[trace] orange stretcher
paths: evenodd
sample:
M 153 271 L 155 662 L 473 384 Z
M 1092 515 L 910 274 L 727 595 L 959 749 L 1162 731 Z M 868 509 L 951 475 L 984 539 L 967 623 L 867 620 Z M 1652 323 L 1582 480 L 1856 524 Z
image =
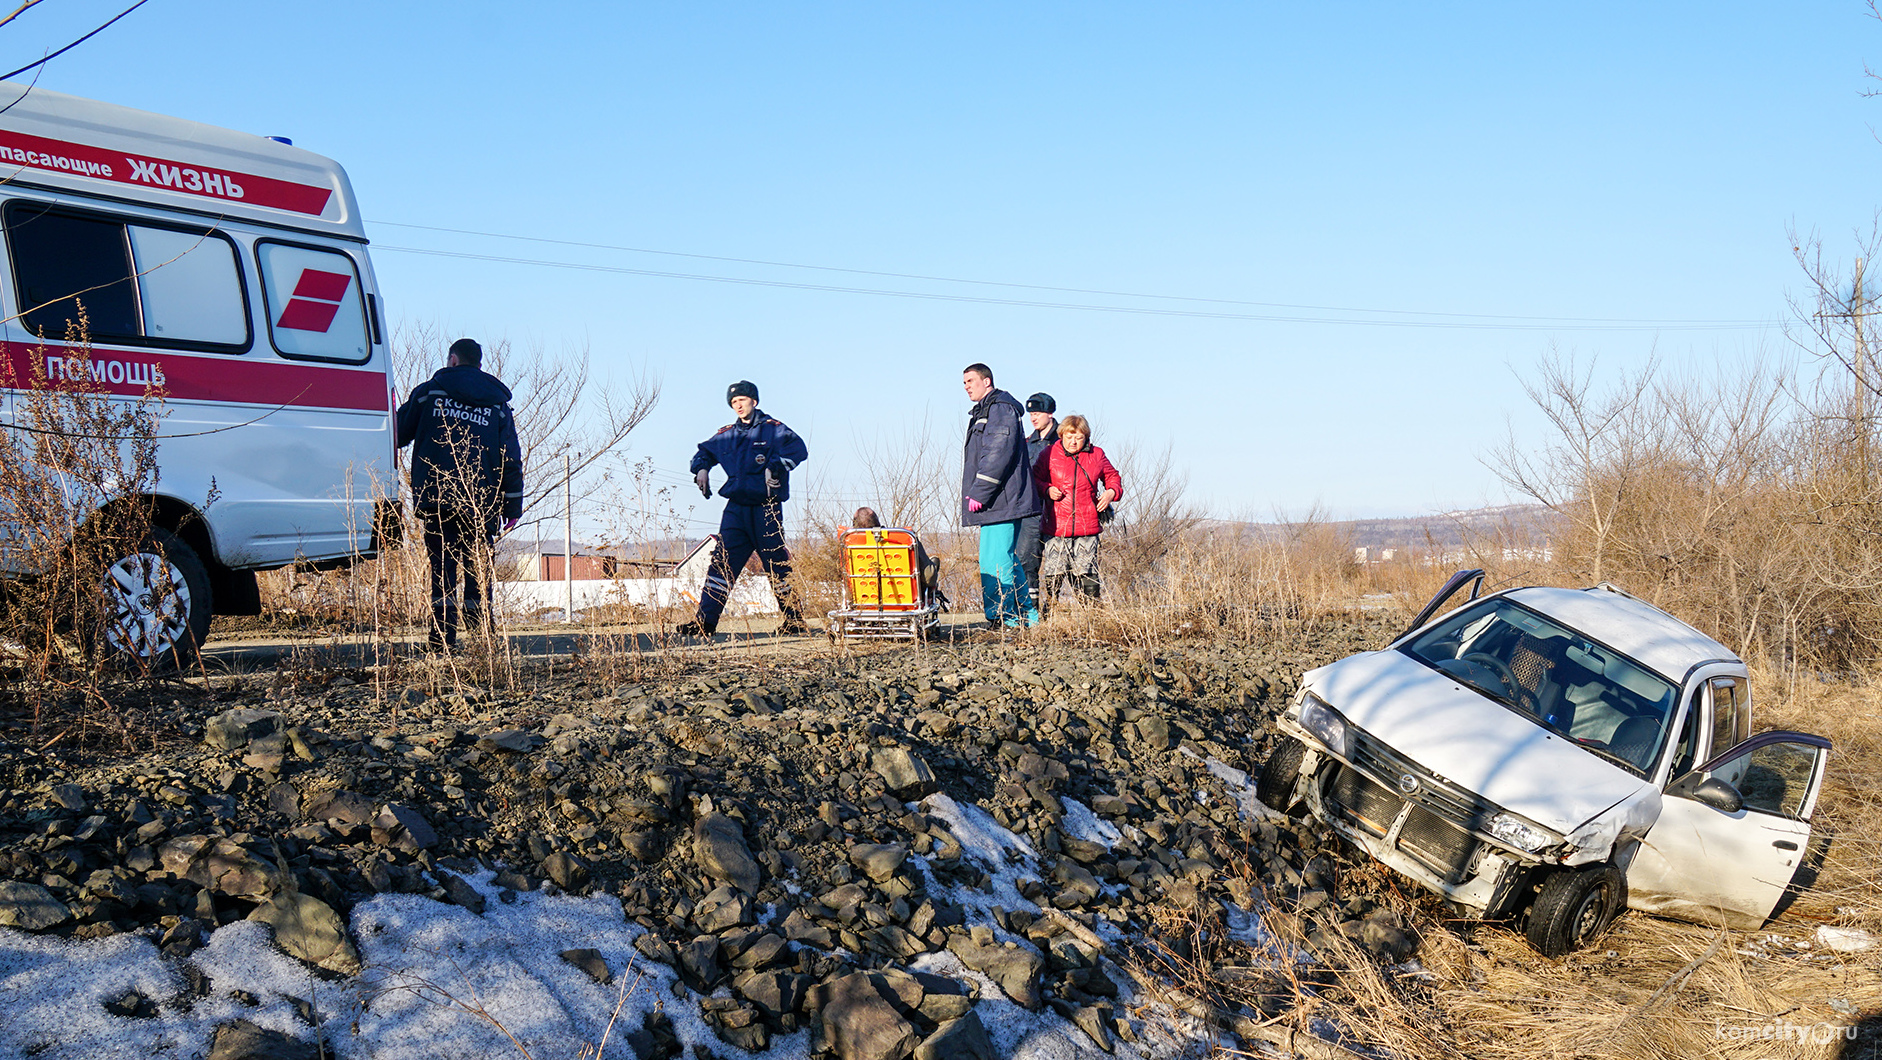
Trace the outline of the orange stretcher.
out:
M 912 531 L 899 528 L 844 529 L 841 538 L 843 581 L 841 608 L 828 612 L 827 628 L 831 638 L 926 639 L 928 631 L 939 625 L 939 615 L 947 603 L 940 593 L 924 582 L 924 573 L 918 566 L 918 540 Z

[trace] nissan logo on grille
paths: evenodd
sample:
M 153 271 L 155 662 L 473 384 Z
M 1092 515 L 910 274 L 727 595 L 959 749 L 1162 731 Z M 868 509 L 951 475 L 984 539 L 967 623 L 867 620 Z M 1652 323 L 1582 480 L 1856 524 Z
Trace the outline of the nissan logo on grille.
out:
M 1402 795 L 1409 796 L 1419 789 L 1420 783 L 1417 777 L 1409 772 L 1399 776 L 1396 787 Z

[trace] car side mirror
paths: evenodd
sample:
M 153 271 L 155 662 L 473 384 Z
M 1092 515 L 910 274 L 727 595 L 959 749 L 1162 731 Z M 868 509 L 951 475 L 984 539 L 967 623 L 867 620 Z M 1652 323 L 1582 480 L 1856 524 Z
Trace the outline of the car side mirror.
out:
M 1709 777 L 1695 787 L 1690 797 L 1701 803 L 1726 813 L 1735 813 L 1743 808 L 1744 802 L 1741 794 L 1731 784 L 1717 777 Z

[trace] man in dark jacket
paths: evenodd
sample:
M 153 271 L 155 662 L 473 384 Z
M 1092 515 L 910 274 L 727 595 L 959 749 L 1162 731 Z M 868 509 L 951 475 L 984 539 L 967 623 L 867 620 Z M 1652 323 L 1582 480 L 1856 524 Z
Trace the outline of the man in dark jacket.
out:
M 1030 585 L 1015 550 L 1021 520 L 1039 514 L 1040 504 L 1027 460 L 1023 408 L 1013 396 L 995 388 L 991 368 L 976 362 L 963 371 L 963 386 L 973 403 L 964 447 L 962 524 L 980 527 L 979 554 L 984 612 L 991 627 L 1019 627 L 1038 622 L 1039 614 L 1031 599 Z
M 523 465 L 508 387 L 480 369 L 483 351 L 476 341 L 463 337 L 450 346 L 446 366 L 416 388 L 397 412 L 397 444 L 413 446 L 410 480 L 429 563 L 433 618 L 430 645 L 435 651 L 455 648 L 460 616 L 456 585 L 461 572 L 463 584 L 462 620 L 469 626 L 488 621 L 492 591 L 492 544 L 499 528 L 511 530 L 522 513 Z
M 779 633 L 803 633 L 807 628 L 790 582 L 790 558 L 784 542 L 782 504 L 788 499 L 789 473 L 807 458 L 807 444 L 786 425 L 765 415 L 758 407 L 758 388 L 747 380 L 730 385 L 726 399 L 738 418 L 701 443 L 689 466 L 702 495 L 710 499 L 709 468 L 723 466 L 728 477 L 719 494 L 728 500 L 695 620 L 678 626 L 676 633 L 683 636 L 712 636 L 740 571 L 755 551 L 770 577 L 784 617 Z
M 1056 401 L 1050 394 L 1039 392 L 1028 398 L 1024 405 L 1033 430 L 1026 438 L 1028 469 L 1035 464 L 1040 453 L 1057 440 Z M 1040 513 L 1036 512 L 1021 521 L 1018 529 L 1016 551 L 1027 576 L 1030 600 L 1035 607 L 1039 607 L 1040 578 L 1043 544 Z M 1042 509 L 1046 499 L 1041 495 L 1040 502 Z

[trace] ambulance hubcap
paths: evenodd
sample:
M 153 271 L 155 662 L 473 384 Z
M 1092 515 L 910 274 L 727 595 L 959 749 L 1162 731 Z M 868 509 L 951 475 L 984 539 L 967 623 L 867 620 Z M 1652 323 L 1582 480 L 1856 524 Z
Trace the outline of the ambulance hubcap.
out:
M 187 632 L 190 609 L 190 592 L 181 570 L 161 555 L 142 551 L 119 560 L 108 569 L 101 583 L 106 602 L 105 639 L 114 650 L 145 660 L 158 657 L 174 649 Z

